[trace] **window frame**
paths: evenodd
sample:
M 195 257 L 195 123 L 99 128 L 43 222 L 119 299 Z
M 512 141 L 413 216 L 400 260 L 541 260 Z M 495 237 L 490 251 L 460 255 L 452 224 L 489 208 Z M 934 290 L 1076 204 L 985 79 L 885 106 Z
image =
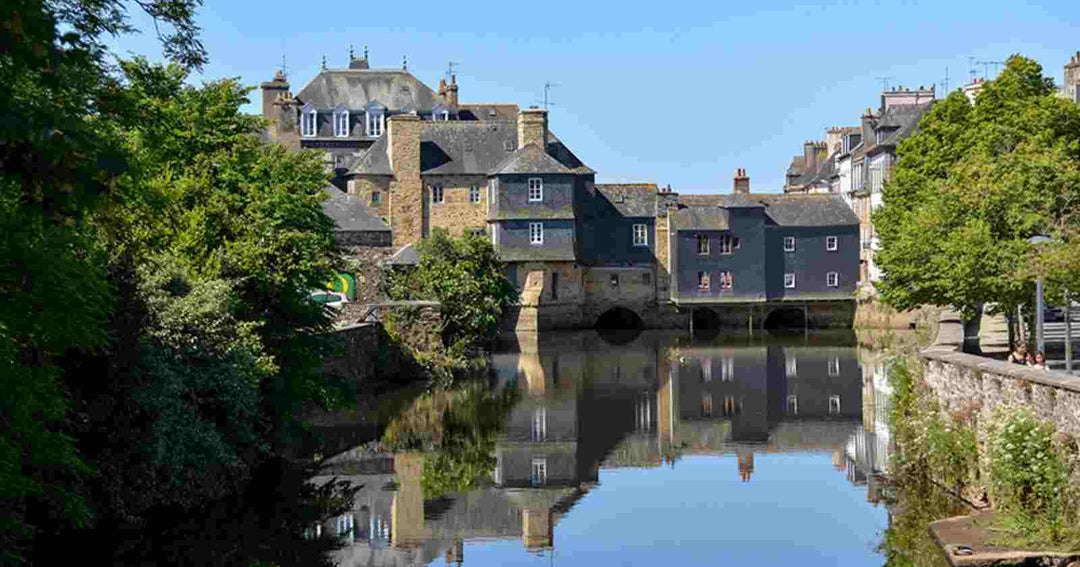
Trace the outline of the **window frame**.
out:
M 733 254 L 735 238 L 729 234 L 725 234 L 720 236 L 720 255 L 729 255 Z
M 733 290 L 733 272 L 729 271 L 722 271 L 719 273 L 720 285 L 720 290 Z
M 365 112 L 365 132 L 368 137 L 380 137 L 385 131 L 385 112 L 380 110 L 370 109 Z
M 543 202 L 543 179 L 538 177 L 532 177 L 527 180 L 528 187 L 528 191 L 527 195 L 529 203 L 534 203 Z M 534 189 L 536 191 L 536 195 L 534 198 Z
M 792 236 L 784 236 L 783 244 L 785 252 L 795 252 L 797 248 L 796 237 Z
M 784 273 L 784 289 L 796 289 L 796 280 L 795 273 Z
M 697 254 L 705 256 L 709 255 L 710 251 L 710 246 L 709 239 L 708 235 L 704 234 L 696 234 L 697 244 Z
M 785 377 L 798 377 L 798 368 L 797 357 L 791 354 L 785 355 Z
M 542 222 L 529 222 L 529 241 L 531 246 L 539 246 L 544 244 L 544 227 Z
M 711 287 L 711 274 L 707 271 L 698 271 L 698 290 L 702 292 L 706 292 L 710 291 Z
M 348 109 L 335 112 L 334 117 L 334 136 L 340 138 L 345 138 L 349 136 L 350 126 L 349 128 L 350 115 Z
M 317 125 L 318 111 L 312 108 L 302 113 L 301 128 L 301 135 L 306 138 L 315 137 L 317 133 Z M 310 129 L 309 126 L 309 118 L 310 120 Z
M 370 197 L 370 204 L 373 206 L 379 206 L 381 203 L 381 191 L 372 191 Z
M 786 411 L 787 415 L 798 416 L 798 396 L 793 394 L 787 396 L 787 400 Z
M 633 246 L 638 247 L 648 247 L 648 224 L 637 223 L 632 225 Z
M 438 204 L 440 205 L 445 203 L 445 190 L 442 184 L 437 183 L 429 185 L 431 192 L 431 200 L 432 204 Z
M 838 272 L 829 272 L 826 274 L 827 278 L 826 279 L 827 287 L 839 287 L 839 276 Z
M 473 184 L 470 187 L 469 194 L 470 204 L 481 204 L 480 189 L 478 184 Z
M 838 251 L 838 247 L 839 241 L 837 236 L 826 236 L 826 251 L 833 252 Z
M 842 413 L 841 398 L 839 395 L 829 395 L 829 415 L 839 415 Z M 835 410 L 834 407 L 834 401 L 835 403 Z
M 547 482 L 547 459 L 543 457 L 533 458 L 531 462 L 530 473 L 530 484 L 534 487 L 544 486 Z
M 828 376 L 839 376 L 840 372 L 840 360 L 838 356 L 834 356 L 829 358 L 828 363 Z

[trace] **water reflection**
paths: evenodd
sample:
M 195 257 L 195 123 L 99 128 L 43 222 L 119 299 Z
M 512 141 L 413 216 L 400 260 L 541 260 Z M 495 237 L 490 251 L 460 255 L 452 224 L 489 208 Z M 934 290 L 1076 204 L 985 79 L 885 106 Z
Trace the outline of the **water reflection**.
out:
M 877 504 L 881 497 L 877 475 L 884 472 L 889 443 L 885 419 L 885 382 L 880 363 L 861 357 L 847 337 L 740 338 L 735 342 L 696 342 L 683 335 L 644 333 L 613 345 L 594 333 L 547 337 L 519 336 L 515 344 L 493 358 L 495 373 L 489 396 L 508 403 L 473 404 L 491 415 L 473 417 L 481 425 L 452 434 L 491 440 L 490 446 L 480 442 L 459 443 L 453 447 L 488 447 L 492 456 L 490 473 L 471 490 L 447 494 L 432 489 L 431 477 L 447 474 L 431 443 L 415 443 L 415 451 L 388 454 L 349 450 L 328 460 L 327 472 L 361 485 L 353 511 L 320 527 L 333 535 L 345 534 L 351 544 L 336 557 L 342 565 L 422 565 L 442 558 L 450 564 L 464 562 L 465 542 L 517 539 L 524 550 L 543 554 L 553 550 L 559 526 L 589 505 L 589 495 L 599 488 L 601 471 L 656 468 L 707 455 L 729 458 L 707 461 L 711 467 L 721 463 L 739 484 L 751 483 L 778 455 L 811 453 L 824 456 L 852 485 L 865 486 L 866 501 Z M 409 418 L 409 435 L 416 439 L 426 427 L 444 437 L 456 402 L 446 404 L 427 419 Z M 401 422 L 393 422 L 387 431 L 400 436 Z M 434 407 L 439 404 L 421 399 L 414 406 Z M 851 545 L 865 549 L 867 542 L 859 541 Z M 651 489 L 670 490 L 661 483 Z

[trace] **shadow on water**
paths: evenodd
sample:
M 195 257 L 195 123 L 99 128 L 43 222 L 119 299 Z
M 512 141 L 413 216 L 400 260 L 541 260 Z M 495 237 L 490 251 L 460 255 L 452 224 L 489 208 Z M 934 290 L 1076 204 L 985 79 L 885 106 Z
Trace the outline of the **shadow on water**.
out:
M 804 311 L 798 308 L 783 308 L 774 311 L 768 315 L 763 324 L 765 330 L 776 333 L 795 332 L 801 333 L 805 331 L 807 323 Z

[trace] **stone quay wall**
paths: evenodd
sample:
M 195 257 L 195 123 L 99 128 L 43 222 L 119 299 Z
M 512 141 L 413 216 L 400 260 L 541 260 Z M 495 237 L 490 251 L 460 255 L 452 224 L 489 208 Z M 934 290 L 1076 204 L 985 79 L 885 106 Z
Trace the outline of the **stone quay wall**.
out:
M 960 352 L 960 346 L 963 340 L 963 329 L 958 317 L 946 315 L 941 320 L 937 343 L 919 354 L 923 366 L 926 383 L 934 392 L 946 411 L 976 411 L 977 424 L 989 424 L 998 410 L 1027 409 L 1032 410 L 1038 420 L 1051 423 L 1060 431 L 1080 438 L 1080 380 L 1058 371 L 1036 369 Z M 985 440 L 986 432 L 980 426 L 976 432 L 979 440 Z

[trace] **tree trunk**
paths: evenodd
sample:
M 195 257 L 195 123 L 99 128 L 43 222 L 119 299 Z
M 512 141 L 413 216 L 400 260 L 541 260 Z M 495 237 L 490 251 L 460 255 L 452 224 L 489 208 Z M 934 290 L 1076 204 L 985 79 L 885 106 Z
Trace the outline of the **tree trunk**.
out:
M 974 306 L 973 313 L 968 319 L 967 315 L 963 320 L 964 336 L 962 351 L 969 354 L 983 355 L 979 343 L 979 334 L 981 326 L 981 320 L 983 312 L 983 304 L 979 303 Z

